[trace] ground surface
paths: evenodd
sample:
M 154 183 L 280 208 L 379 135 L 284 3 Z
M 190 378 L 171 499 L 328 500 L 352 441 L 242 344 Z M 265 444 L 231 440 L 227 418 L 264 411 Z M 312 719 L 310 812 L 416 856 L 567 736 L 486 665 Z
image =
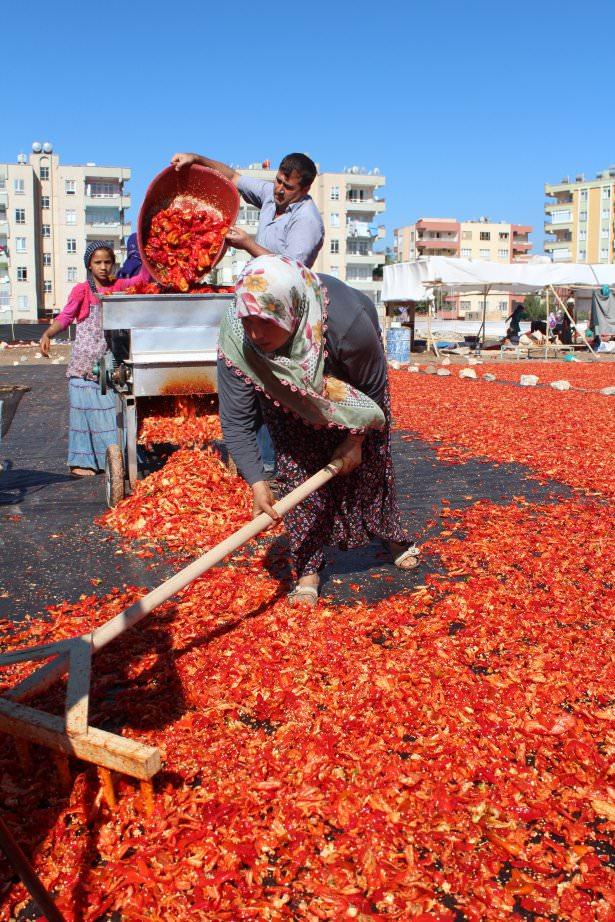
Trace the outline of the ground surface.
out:
M 599 392 L 615 382 L 615 365 L 496 363 L 478 367 L 478 380 L 460 379 L 458 364 L 447 377 L 393 370 L 394 453 L 404 522 L 424 548 L 420 569 L 404 574 L 393 569 L 378 545 L 345 554 L 329 552 L 321 602 L 312 610 L 293 609 L 285 602 L 284 545 L 276 536 L 203 576 L 94 658 L 89 724 L 156 747 L 163 760 L 150 816 L 132 779 L 119 779 L 117 808 L 105 806 L 95 771 L 73 759 L 65 790 L 45 748 L 34 750 L 30 767 L 20 766 L 11 739 L 0 737 L 0 810 L 70 922 L 240 922 L 308 922 L 383 919 L 447 922 L 610 922 L 615 916 L 615 815 L 614 514 L 615 399 Z M 93 521 L 104 509 L 101 478 L 76 482 L 66 478 L 66 386 L 62 366 L 0 368 L 0 382 L 30 385 L 0 452 L 6 470 L 0 488 L 0 532 L 4 584 L 0 630 L 8 649 L 72 637 L 92 630 L 130 605 L 154 584 L 198 548 L 209 547 L 249 516 L 249 495 L 210 452 L 179 450 L 100 526 Z M 0 919 L 25 922 L 38 916 L 24 889 L 0 859 Z M 65 694 L 60 683 L 36 704 L 62 714 Z M 31 672 L 19 663 L 0 673 L 0 689 Z M 519 374 L 539 374 L 539 388 L 520 388 Z M 573 389 L 560 394 L 548 384 L 569 378 Z M 139 540 L 118 539 L 112 527 Z
M 65 368 L 46 365 L 0 370 L 0 383 L 26 384 L 33 389 L 22 399 L 9 433 L 0 446 L 0 459 L 5 467 L 0 479 L 0 512 L 3 567 L 0 576 L 0 617 L 13 618 L 43 614 L 47 606 L 64 600 L 75 601 L 94 586 L 100 594 L 124 583 L 153 587 L 169 574 L 173 567 L 158 560 L 152 563 L 125 553 L 116 537 L 94 524 L 94 519 L 106 509 L 103 476 L 75 481 L 69 477 L 66 462 L 68 414 Z M 535 501 L 547 497 L 553 488 L 562 496 L 566 491 L 562 486 L 545 487 L 520 465 L 495 465 L 473 460 L 454 467 L 438 462 L 433 448 L 419 441 L 401 443 L 401 432 L 394 436 L 400 504 L 408 531 L 419 543 L 434 530 L 427 527 L 444 500 L 458 508 L 483 497 L 506 503 L 516 494 Z M 357 596 L 374 600 L 420 583 L 425 567 L 409 574 L 390 568 L 386 552 L 376 543 L 368 547 L 345 553 L 329 550 L 327 567 L 322 575 L 324 595 L 340 601 Z M 374 567 L 383 574 L 383 583 L 371 579 Z

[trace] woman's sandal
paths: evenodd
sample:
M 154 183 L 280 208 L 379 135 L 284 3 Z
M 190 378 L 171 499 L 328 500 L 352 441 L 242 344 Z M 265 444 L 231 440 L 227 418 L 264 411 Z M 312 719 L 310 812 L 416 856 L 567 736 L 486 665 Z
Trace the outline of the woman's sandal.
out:
M 420 550 L 414 543 L 405 550 L 401 552 L 398 556 L 394 558 L 394 565 L 401 569 L 408 570 L 416 568 L 420 565 L 419 557 L 420 555 Z
M 74 479 L 81 479 L 93 476 L 96 476 L 97 472 L 92 469 L 70 468 L 70 477 Z
M 304 586 L 298 585 L 287 595 L 287 601 L 293 606 L 315 607 L 318 600 L 318 589 L 312 586 Z

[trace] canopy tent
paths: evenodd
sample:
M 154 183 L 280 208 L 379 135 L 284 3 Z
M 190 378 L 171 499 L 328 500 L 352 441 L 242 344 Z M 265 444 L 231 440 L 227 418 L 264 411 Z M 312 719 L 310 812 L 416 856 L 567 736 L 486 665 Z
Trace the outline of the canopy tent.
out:
M 404 302 L 433 301 L 435 288 L 453 290 L 458 293 L 483 295 L 483 329 L 485 320 L 487 294 L 513 294 L 524 295 L 548 288 L 552 289 L 563 310 L 569 313 L 555 292 L 556 287 L 579 289 L 594 289 L 604 285 L 615 286 L 615 265 L 609 264 L 594 265 L 571 263 L 556 264 L 540 257 L 528 263 L 505 263 L 459 258 L 434 256 L 420 258 L 411 262 L 384 266 L 382 298 L 384 302 Z

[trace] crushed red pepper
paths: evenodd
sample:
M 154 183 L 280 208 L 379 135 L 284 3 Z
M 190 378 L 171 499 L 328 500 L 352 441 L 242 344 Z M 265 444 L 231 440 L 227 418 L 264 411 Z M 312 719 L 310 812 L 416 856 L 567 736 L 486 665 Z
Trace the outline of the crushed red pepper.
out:
M 372 604 L 331 605 L 322 600 L 314 610 L 289 608 L 284 586 L 269 574 L 260 556 L 211 571 L 95 658 L 91 722 L 161 748 L 166 766 L 158 778 L 154 816 L 143 815 L 135 783 L 122 779 L 115 813 L 101 803 L 94 773 L 78 765 L 69 799 L 52 788 L 46 751 L 37 751 L 33 778 L 24 778 L 9 740 L 0 741 L 0 796 L 5 814 L 69 921 L 94 922 L 118 912 L 123 920 L 331 920 L 380 918 L 448 922 L 525 918 L 607 922 L 615 915 L 612 836 L 615 829 L 615 665 L 613 660 L 614 516 L 603 489 L 599 497 L 576 496 L 555 504 L 479 502 L 462 512 L 444 508 L 441 532 L 424 547 L 424 555 L 440 559 L 444 572 L 428 575 L 416 590 Z M 139 510 L 146 538 L 167 490 L 173 499 L 161 509 L 157 528 L 171 522 L 176 546 L 189 552 L 214 536 L 193 508 L 195 528 L 188 527 L 185 508 L 204 501 L 197 472 L 207 476 L 213 455 L 180 450 L 154 478 L 151 494 L 134 495 L 124 508 L 128 519 Z M 98 600 L 91 596 L 50 609 L 48 621 L 6 625 L 8 648 L 79 634 L 113 616 L 141 593 L 127 587 Z M 460 423 L 449 435 L 442 392 L 400 376 L 392 382 L 398 423 L 408 425 L 422 393 L 429 404 L 438 438 L 458 441 L 462 427 L 482 423 L 481 383 L 461 382 L 454 393 Z M 247 497 L 214 468 L 227 508 L 227 534 L 248 511 Z M 509 420 L 526 411 L 517 391 L 483 387 Z M 0 919 L 13 918 L 28 899 L 21 884 L 8 884 Z M 565 461 L 577 445 L 575 428 L 555 424 L 555 434 Z M 518 456 L 529 446 L 520 424 L 507 450 Z M 28 664 L 17 664 L 1 673 L 7 686 L 28 673 Z M 487 421 L 486 457 L 505 450 Z M 566 409 L 577 423 L 587 410 L 585 396 Z M 45 707 L 60 708 L 61 690 L 46 695 Z M 547 440 L 537 439 L 547 466 L 552 463 Z M 612 439 L 601 444 L 613 469 Z M 421 406 L 412 427 L 426 428 Z M 539 448 L 530 456 L 533 470 L 541 464 Z
M 222 217 L 199 202 L 186 196 L 177 198 L 169 207 L 156 213 L 152 220 L 145 248 L 146 257 L 156 269 L 158 277 L 164 286 L 186 293 L 195 284 L 210 270 L 223 245 L 228 228 Z

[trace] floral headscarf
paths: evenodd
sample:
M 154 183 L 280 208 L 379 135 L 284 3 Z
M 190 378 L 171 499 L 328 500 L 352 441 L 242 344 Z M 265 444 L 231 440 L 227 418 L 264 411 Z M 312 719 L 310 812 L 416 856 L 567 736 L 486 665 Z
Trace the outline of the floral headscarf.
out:
M 325 295 L 317 276 L 300 263 L 284 256 L 265 255 L 252 260 L 236 284 L 236 299 L 229 307 L 220 327 L 219 348 L 222 359 L 285 411 L 293 413 L 315 427 L 341 428 L 356 431 L 384 426 L 384 414 L 375 402 L 349 384 L 324 374 L 326 316 Z M 245 317 L 256 317 L 270 321 L 291 334 L 287 343 L 276 353 L 263 353 L 246 336 L 241 319 Z

